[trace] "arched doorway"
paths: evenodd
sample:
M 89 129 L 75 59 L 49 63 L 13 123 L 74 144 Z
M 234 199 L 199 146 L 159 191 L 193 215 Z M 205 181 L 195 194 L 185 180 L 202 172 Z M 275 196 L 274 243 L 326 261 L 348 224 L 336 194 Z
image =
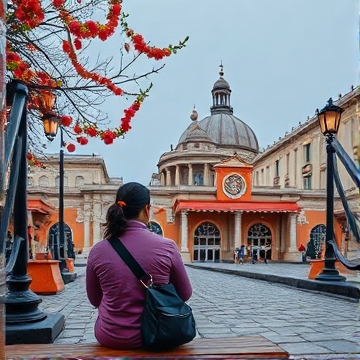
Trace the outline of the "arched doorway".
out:
M 324 243 L 326 235 L 326 226 L 322 224 L 318 224 L 320 225 L 317 225 L 311 230 L 310 235 L 310 239 L 307 245 L 306 253 L 306 257 L 308 257 L 312 259 L 320 259 L 321 255 L 322 247 L 322 243 Z
M 272 236 L 270 228 L 262 223 L 258 223 L 251 226 L 248 231 L 247 242 L 248 250 L 253 249 L 256 253 L 256 259 L 260 259 L 259 258 L 271 260 L 271 254 Z
M 53 259 L 64 258 L 64 244 L 60 244 L 59 229 L 59 223 L 55 223 L 49 230 L 48 239 L 48 246 L 51 252 Z M 64 239 L 66 243 L 67 258 L 75 258 L 74 246 L 72 232 L 71 228 L 64 222 Z
M 197 227 L 194 233 L 194 241 L 193 254 L 194 254 L 193 261 L 205 261 L 220 262 L 221 246 L 221 239 L 220 232 L 216 225 L 210 222 L 204 222 Z
M 162 236 L 163 236 L 163 231 L 160 225 L 157 223 L 153 221 L 150 221 L 148 224 L 148 229 L 149 227 L 150 231 Z

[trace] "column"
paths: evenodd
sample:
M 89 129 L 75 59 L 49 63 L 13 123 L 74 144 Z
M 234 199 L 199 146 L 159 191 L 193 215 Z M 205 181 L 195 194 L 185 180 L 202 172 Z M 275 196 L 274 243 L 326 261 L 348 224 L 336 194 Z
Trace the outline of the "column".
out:
M 161 186 L 165 186 L 165 177 L 163 172 L 161 172 L 160 178 Z
M 324 135 L 320 134 L 315 138 L 313 139 L 311 147 L 312 165 L 312 175 L 311 180 L 312 184 L 311 185 L 312 189 L 319 189 L 321 188 L 320 183 L 320 174 L 321 156 L 315 156 L 315 154 L 321 154 L 321 147 L 322 143 L 320 142 L 322 136 Z
M 184 209 L 181 212 L 181 255 L 184 262 L 189 262 L 191 261 L 188 246 L 188 224 L 187 213 Z
M 189 168 L 188 175 L 188 185 L 191 186 L 193 185 L 193 171 L 192 164 L 188 164 L 188 170 Z
M 167 168 L 165 169 L 166 173 L 166 186 L 171 186 L 171 177 L 170 170 Z
M 290 214 L 290 249 L 289 247 L 288 251 L 297 251 L 296 236 L 296 214 Z
M 188 231 L 187 212 L 184 210 L 182 210 L 181 213 L 181 252 L 188 252 Z
M 175 186 L 179 186 L 180 184 L 180 176 L 179 165 L 176 165 L 175 168 Z
M 279 243 L 280 247 L 280 251 L 283 255 L 285 253 L 286 249 L 286 229 L 284 225 L 285 223 L 284 219 L 285 215 L 284 213 L 280 213 L 280 219 L 279 223 L 280 229 L 279 233 L 280 235 L 280 241 Z
M 285 252 L 284 260 L 296 262 L 300 261 L 300 257 L 299 252 L 297 248 L 296 225 L 296 214 L 290 214 L 289 235 L 290 245 L 286 253 Z
M 83 253 L 86 252 L 88 252 L 90 248 L 90 221 L 88 217 L 84 217 L 84 223 L 83 221 L 84 231 L 84 242 Z
M 235 217 L 234 236 L 234 245 L 233 247 L 234 249 L 237 243 L 239 247 L 242 245 L 242 241 L 241 226 L 241 220 L 242 214 L 240 211 L 236 211 L 235 213 Z
M 298 149 L 294 149 L 294 160 L 293 169 L 294 179 L 293 186 L 294 186 L 299 189 L 300 187 L 300 185 L 298 181 Z
M 94 245 L 102 240 L 101 235 L 101 229 L 100 225 L 101 221 L 101 196 L 98 194 L 94 194 L 93 199 L 93 245 Z
M 206 163 L 204 165 L 204 184 L 205 186 L 209 186 L 209 165 L 210 164 Z
M 91 197 L 89 196 L 85 196 L 84 199 L 85 200 L 83 208 L 83 216 L 84 236 L 84 245 L 83 252 L 87 252 L 89 251 L 91 246 L 90 243 L 91 236 L 90 229 L 90 223 L 92 220 L 92 210 Z

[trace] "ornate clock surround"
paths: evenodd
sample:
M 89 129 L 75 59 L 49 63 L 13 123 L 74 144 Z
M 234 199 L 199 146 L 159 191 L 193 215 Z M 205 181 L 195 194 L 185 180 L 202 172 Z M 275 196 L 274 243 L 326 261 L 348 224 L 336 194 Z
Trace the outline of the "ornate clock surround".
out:
M 224 177 L 222 183 L 222 188 L 223 192 L 228 198 L 233 199 L 238 199 L 241 197 L 246 193 L 247 187 L 246 181 L 243 176 L 236 172 L 232 172 Z

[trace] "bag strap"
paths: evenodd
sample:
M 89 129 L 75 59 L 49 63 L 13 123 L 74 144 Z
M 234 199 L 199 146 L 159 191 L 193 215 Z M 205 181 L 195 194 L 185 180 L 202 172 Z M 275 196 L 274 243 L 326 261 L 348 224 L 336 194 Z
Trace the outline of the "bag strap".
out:
M 134 258 L 124 245 L 119 238 L 118 238 L 114 236 L 109 239 L 108 240 L 114 249 L 125 263 L 130 269 L 137 278 L 144 286 L 148 287 L 152 287 L 152 277 L 151 275 L 146 273 L 136 260 Z M 150 284 L 148 285 L 144 282 L 146 276 L 150 277 Z

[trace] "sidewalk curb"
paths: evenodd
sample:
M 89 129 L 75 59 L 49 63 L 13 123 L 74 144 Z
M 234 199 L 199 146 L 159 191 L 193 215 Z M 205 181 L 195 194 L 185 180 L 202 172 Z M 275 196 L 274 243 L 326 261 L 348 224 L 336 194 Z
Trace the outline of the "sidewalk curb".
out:
M 329 293 L 349 298 L 353 301 L 359 302 L 360 296 L 360 287 L 348 283 L 328 282 L 315 280 L 301 279 L 270 274 L 248 272 L 248 271 L 217 268 L 204 266 L 203 265 L 199 266 L 187 263 L 186 266 L 193 268 L 236 275 L 259 280 L 282 284 L 301 289 Z

